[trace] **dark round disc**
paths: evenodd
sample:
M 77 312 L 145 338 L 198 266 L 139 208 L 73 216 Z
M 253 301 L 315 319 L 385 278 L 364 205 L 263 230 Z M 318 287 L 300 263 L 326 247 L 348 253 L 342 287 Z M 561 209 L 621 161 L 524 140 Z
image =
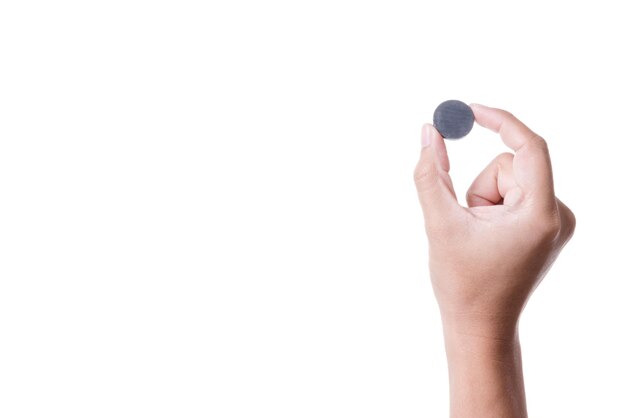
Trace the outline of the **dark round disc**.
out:
M 466 104 L 457 100 L 449 100 L 440 104 L 435 110 L 433 118 L 433 124 L 442 136 L 447 139 L 459 139 L 467 135 L 472 129 L 474 121 L 474 116 L 470 107 Z

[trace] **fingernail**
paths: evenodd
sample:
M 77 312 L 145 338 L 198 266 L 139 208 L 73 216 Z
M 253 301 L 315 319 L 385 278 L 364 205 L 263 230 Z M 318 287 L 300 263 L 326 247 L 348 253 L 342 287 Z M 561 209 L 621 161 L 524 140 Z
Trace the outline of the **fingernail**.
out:
M 430 127 L 426 124 L 425 124 L 422 129 L 421 143 L 423 149 L 429 146 L 431 142 L 432 133 Z

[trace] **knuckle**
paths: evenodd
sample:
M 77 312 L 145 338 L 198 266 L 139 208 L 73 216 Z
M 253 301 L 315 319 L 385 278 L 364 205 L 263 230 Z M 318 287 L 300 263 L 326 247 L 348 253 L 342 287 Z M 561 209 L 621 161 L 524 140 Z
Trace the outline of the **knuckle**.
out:
M 503 152 L 496 157 L 496 161 L 501 162 L 505 162 L 513 159 L 514 157 L 514 155 L 510 152 Z
M 547 153 L 548 153 L 549 150 L 547 141 L 541 136 L 537 134 L 535 134 L 534 133 L 532 142 L 537 148 Z
M 508 152 L 504 152 L 500 154 L 494 159 L 494 160 L 496 164 L 497 164 L 499 168 L 505 167 L 511 165 L 514 159 L 514 155 L 512 153 Z
M 502 113 L 506 119 L 516 119 L 516 117 L 509 111 L 502 109 L 501 110 Z
M 566 206 L 562 203 L 561 208 L 560 214 L 561 222 L 561 234 L 566 241 L 570 239 L 574 234 L 576 227 L 576 218 L 573 212 Z
M 536 232 L 538 238 L 542 241 L 548 241 L 550 242 L 555 241 L 561 232 L 561 221 L 557 213 L 553 213 L 537 217 L 534 222 L 533 228 Z
M 465 197 L 466 199 L 467 204 L 471 207 L 472 206 L 480 206 L 484 205 L 484 199 L 480 198 L 477 194 L 470 189 L 471 190 L 468 190 Z M 482 205 L 480 204 L 483 203 Z
M 434 167 L 422 164 L 418 164 L 415 169 L 413 175 L 415 184 L 419 187 L 424 184 L 431 182 L 433 178 L 437 175 L 436 169 Z

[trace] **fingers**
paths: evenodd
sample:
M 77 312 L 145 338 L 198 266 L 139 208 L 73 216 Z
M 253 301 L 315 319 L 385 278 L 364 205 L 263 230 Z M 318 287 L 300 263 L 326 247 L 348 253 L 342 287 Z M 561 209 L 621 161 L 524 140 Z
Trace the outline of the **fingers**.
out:
M 420 158 L 414 173 L 415 182 L 427 226 L 435 227 L 445 224 L 450 218 L 453 211 L 460 208 L 456 199 L 451 179 L 448 173 L 449 169 L 449 162 L 445 145 L 442 137 L 431 124 L 425 124 L 422 130 L 422 148 Z
M 510 153 L 503 153 L 497 157 L 479 174 L 470 187 L 467 192 L 466 198 L 468 207 L 485 206 L 491 206 L 501 204 L 512 206 L 517 203 L 517 199 L 520 195 L 520 191 L 515 181 L 513 174 L 513 162 L 514 156 Z
M 515 180 L 520 187 L 525 199 L 553 205 L 555 203 L 551 164 L 546 142 L 511 114 L 505 111 L 476 104 L 472 104 L 471 106 L 478 124 L 495 132 L 499 133 L 504 143 L 516 153 L 513 162 L 513 172 Z

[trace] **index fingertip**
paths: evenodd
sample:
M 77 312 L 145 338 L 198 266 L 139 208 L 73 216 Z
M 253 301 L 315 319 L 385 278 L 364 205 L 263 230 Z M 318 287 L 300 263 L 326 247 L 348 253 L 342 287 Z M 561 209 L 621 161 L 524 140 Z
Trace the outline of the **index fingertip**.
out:
M 485 116 L 485 112 L 487 112 L 494 109 L 487 106 L 480 104 L 476 103 L 472 103 L 469 105 L 472 110 L 472 111 L 477 122 L 482 126 L 485 124 L 481 121 L 483 121 Z
M 486 108 L 487 108 L 487 106 L 477 103 L 470 103 L 469 105 L 472 109 L 473 110 L 482 110 Z

